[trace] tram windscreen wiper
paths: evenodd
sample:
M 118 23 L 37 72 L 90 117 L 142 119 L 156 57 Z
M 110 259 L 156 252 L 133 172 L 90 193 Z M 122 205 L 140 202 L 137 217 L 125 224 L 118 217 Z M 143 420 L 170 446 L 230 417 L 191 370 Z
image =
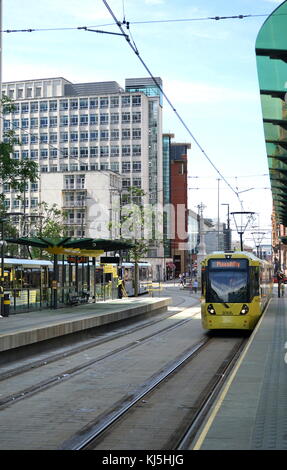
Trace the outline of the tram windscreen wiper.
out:
M 224 308 L 230 308 L 228 304 L 224 302 L 220 302 L 226 307 Z

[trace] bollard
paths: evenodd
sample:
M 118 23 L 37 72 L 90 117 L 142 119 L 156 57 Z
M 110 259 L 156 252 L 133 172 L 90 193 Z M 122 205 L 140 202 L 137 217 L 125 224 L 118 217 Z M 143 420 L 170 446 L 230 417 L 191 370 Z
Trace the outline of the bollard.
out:
M 3 315 L 4 317 L 8 317 L 10 312 L 10 298 L 9 293 L 5 293 L 7 294 L 4 294 L 3 307 Z

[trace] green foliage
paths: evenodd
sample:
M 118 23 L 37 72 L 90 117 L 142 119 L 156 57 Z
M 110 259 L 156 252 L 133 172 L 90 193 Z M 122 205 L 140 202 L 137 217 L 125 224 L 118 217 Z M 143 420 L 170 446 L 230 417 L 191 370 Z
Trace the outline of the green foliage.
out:
M 37 212 L 30 214 L 35 216 L 36 221 L 33 226 L 33 236 L 39 237 L 50 238 L 54 238 L 61 237 L 66 235 L 66 229 L 64 221 L 65 215 L 65 211 L 60 210 L 56 204 L 49 206 L 45 201 L 39 204 Z M 42 258 L 50 259 L 52 255 L 47 254 L 38 248 L 32 247 L 32 257 L 35 258 L 41 257 Z
M 13 148 L 15 144 L 22 145 L 15 136 L 15 132 L 12 130 L 7 130 L 3 135 L 3 142 L 0 142 L 0 177 L 2 184 L 2 189 L 1 198 L 4 199 L 3 190 L 3 183 L 9 183 L 11 188 L 21 193 L 23 192 L 28 181 L 32 182 L 36 182 L 38 178 L 38 165 L 36 162 L 29 160 L 20 160 L 13 158 Z M 13 109 L 13 103 L 5 96 L 1 101 L 3 112 L 11 112 Z

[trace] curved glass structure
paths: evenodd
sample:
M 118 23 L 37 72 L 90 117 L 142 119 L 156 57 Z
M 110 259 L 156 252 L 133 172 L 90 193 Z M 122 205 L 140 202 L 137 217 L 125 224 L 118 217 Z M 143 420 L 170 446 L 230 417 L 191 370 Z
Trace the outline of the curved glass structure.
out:
M 256 40 L 256 53 L 257 67 L 260 90 L 266 147 L 275 215 L 278 222 L 287 226 L 287 33 L 287 0 L 286 0 L 269 16 L 261 28 Z

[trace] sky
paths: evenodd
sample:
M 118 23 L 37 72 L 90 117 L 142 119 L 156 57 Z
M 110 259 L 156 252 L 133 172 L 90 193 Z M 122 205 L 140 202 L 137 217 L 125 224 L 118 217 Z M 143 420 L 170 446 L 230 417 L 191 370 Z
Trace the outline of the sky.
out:
M 255 51 L 256 37 L 264 21 L 281 2 L 276 0 L 181 0 L 106 0 L 119 22 L 129 22 L 129 30 L 123 25 L 137 49 L 142 60 L 154 76 L 162 78 L 164 91 L 172 106 L 164 98 L 163 109 L 163 132 L 174 133 L 174 142 L 184 142 L 192 144 L 188 154 L 188 166 L 189 208 L 196 212 L 201 203 L 204 207 L 203 217 L 216 219 L 219 214 L 221 220 L 226 222 L 228 203 L 230 212 L 251 211 L 257 216 L 243 238 L 253 244 L 251 232 L 261 231 L 265 233 L 263 243 L 270 243 L 272 199 L 263 130 Z M 75 29 L 84 26 L 111 32 L 120 32 L 103 0 L 25 0 L 2 0 L 2 80 L 7 81 L 56 77 L 63 77 L 75 83 L 98 81 L 117 81 L 123 88 L 126 78 L 149 76 L 146 69 L 123 37 Z M 209 17 L 253 15 L 242 19 L 227 19 L 215 20 Z M 4 32 L 16 29 L 40 29 L 33 32 Z M 232 229 L 236 230 L 231 216 Z

